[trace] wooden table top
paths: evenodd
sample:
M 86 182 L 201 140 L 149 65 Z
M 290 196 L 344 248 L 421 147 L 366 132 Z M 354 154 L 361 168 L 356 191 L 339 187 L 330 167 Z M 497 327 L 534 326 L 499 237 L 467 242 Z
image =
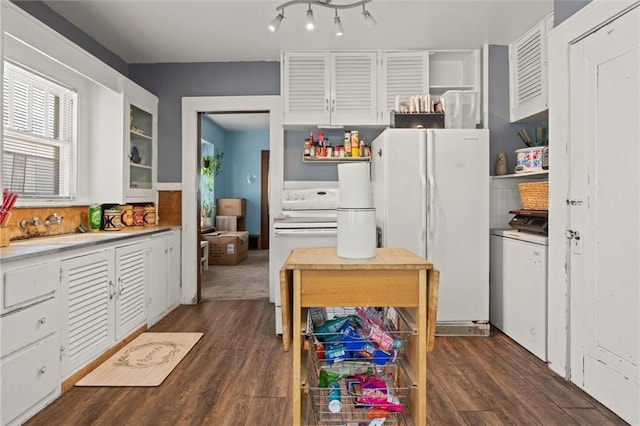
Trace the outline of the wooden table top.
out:
M 394 270 L 398 269 L 409 270 L 433 269 L 432 263 L 404 248 L 377 248 L 375 257 L 367 259 L 348 259 L 337 257 L 337 250 L 334 246 L 333 248 L 295 248 L 285 262 L 282 268 L 288 270 L 298 269 L 311 270 Z

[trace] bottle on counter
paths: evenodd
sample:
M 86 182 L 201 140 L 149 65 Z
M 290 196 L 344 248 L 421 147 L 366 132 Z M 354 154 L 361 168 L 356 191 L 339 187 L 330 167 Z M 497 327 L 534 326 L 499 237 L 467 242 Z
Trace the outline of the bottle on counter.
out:
M 348 130 L 346 130 L 344 136 L 344 157 L 351 157 L 351 144 L 352 146 L 351 137 L 351 132 Z
M 303 153 L 304 157 L 309 157 L 310 155 L 311 148 L 311 144 L 308 137 L 307 139 L 306 137 L 304 144 L 304 149 Z
M 352 131 L 351 134 L 351 156 L 354 157 L 360 157 L 360 153 L 359 148 L 359 146 L 360 148 L 358 131 Z

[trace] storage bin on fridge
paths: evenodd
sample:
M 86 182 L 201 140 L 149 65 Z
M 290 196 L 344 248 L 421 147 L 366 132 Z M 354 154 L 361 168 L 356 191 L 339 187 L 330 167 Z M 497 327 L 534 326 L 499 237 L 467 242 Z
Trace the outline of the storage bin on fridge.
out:
M 444 101 L 445 123 L 445 129 L 476 129 L 476 114 L 478 106 L 478 99 L 477 92 L 473 91 L 450 90 L 445 92 L 441 97 Z

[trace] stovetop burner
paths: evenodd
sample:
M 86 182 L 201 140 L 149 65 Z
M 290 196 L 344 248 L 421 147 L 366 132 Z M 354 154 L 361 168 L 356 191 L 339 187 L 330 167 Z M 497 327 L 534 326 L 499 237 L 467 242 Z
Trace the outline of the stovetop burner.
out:
M 515 215 L 509 223 L 511 227 L 517 230 L 547 236 L 548 234 L 548 210 L 535 210 L 521 209 L 519 210 L 512 210 L 508 213 Z

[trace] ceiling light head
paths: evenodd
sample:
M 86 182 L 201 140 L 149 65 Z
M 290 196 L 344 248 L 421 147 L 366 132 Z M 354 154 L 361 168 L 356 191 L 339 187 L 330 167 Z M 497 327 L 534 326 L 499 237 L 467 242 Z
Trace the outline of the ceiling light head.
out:
M 377 22 L 370 13 L 369 11 L 365 10 L 364 9 L 363 13 L 364 18 L 369 28 L 370 28 L 374 27 L 377 23 Z M 364 4 L 363 7 L 364 8 Z
M 309 3 L 309 7 L 306 14 L 306 18 L 305 23 L 306 29 L 310 31 L 314 29 L 315 26 L 313 12 L 311 8 L 311 6 Z
M 284 12 L 282 11 L 275 17 L 269 25 L 268 27 L 271 32 L 275 32 L 284 18 Z
M 334 26 L 334 31 L 336 36 L 342 36 L 343 34 L 343 28 L 341 22 L 339 15 L 338 17 L 337 9 L 335 9 Z

